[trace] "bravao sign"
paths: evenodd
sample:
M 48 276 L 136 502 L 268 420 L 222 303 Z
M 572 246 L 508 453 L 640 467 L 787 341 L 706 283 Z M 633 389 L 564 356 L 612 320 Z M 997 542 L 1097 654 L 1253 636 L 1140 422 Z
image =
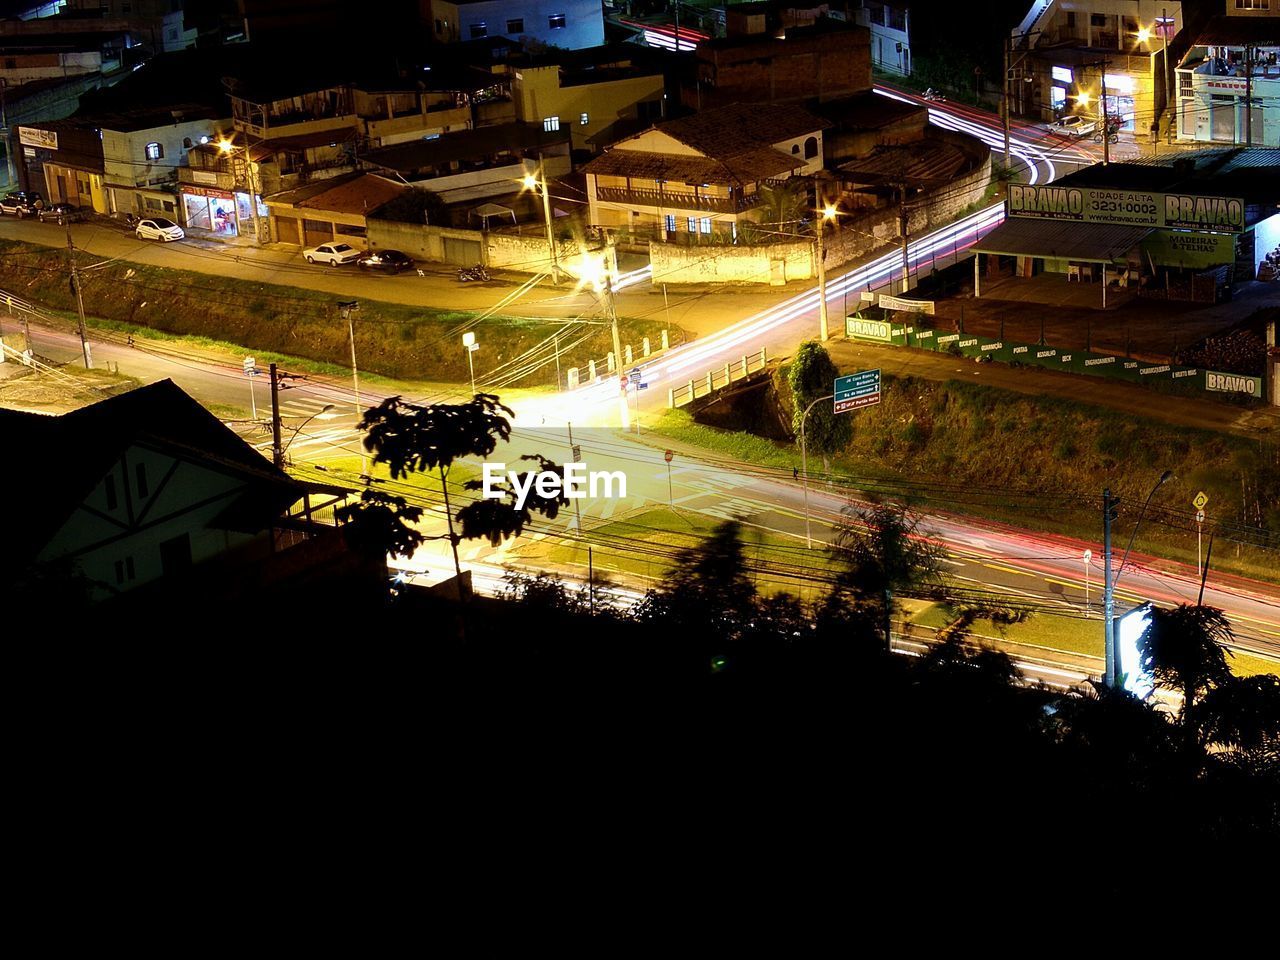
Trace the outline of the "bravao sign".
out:
M 1035 185 L 1009 185 L 1005 212 L 1011 217 L 1073 221 L 1084 223 L 1125 225 L 1238 233 L 1245 229 L 1245 205 L 1242 199 L 1139 191 L 1076 187 L 1051 184 Z

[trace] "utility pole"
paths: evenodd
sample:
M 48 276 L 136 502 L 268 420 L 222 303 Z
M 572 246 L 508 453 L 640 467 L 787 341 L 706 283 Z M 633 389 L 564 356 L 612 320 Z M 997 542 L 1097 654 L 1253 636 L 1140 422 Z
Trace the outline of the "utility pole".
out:
M 361 406 L 354 334 L 354 319 L 352 314 L 359 309 L 359 301 L 345 301 L 338 304 L 348 324 L 352 368 L 354 397 L 357 419 L 361 418 L 363 413 Z M 362 473 L 367 473 L 367 458 L 362 447 L 361 459 L 362 463 Z
M 1252 73 L 1254 65 L 1254 47 L 1247 45 L 1245 49 L 1246 93 L 1245 99 L 1246 117 L 1246 148 L 1252 148 L 1252 135 L 1253 131 L 1252 122 L 1253 103 L 1252 90 Z
M 91 352 L 86 335 L 86 325 L 80 278 L 75 258 L 75 252 L 70 225 L 70 218 L 67 218 L 66 227 L 68 258 L 71 284 L 76 298 L 78 317 L 78 331 L 82 346 L 83 359 L 86 370 L 92 369 L 92 361 Z
M 817 273 L 819 288 L 819 306 L 820 340 L 825 342 L 829 337 L 829 321 L 827 303 L 827 291 L 825 265 L 825 224 L 828 219 L 835 219 L 834 207 L 829 207 L 818 210 L 818 186 L 815 182 L 815 214 L 814 223 L 817 243 L 816 244 Z
M 900 197 L 900 228 L 902 263 L 902 295 L 906 294 L 910 286 L 909 245 L 908 231 L 909 217 L 905 194 L 906 184 L 899 184 Z
M 1010 116 L 1011 66 L 1013 38 L 1007 37 L 1004 44 L 1004 80 L 1001 99 L 1003 127 L 1004 164 L 1007 169 L 1012 169 L 1010 153 L 1011 125 Z
M 269 365 L 272 418 L 272 460 L 277 469 L 284 470 L 285 466 L 281 436 L 281 422 L 278 385 L 277 364 L 273 362 Z
M 619 330 L 612 281 L 613 274 L 616 268 L 616 255 L 614 246 L 610 243 L 607 247 L 604 266 L 606 305 L 611 327 L 613 350 L 615 359 L 614 374 L 618 378 L 620 407 L 620 423 L 623 430 L 629 429 L 630 419 L 626 393 L 626 375 L 622 369 L 622 355 Z
M 1104 165 L 1109 164 L 1109 153 L 1110 135 L 1109 114 L 1106 79 L 1106 60 L 1099 61 L 1101 69 L 1101 92 L 1103 127 L 1102 135 L 1104 150 Z M 1104 291 L 1105 289 L 1105 276 L 1104 278 Z
M 12 140 L 7 122 L 6 95 L 8 80 L 0 77 L 0 136 L 3 136 L 3 142 L 6 158 L 7 176 L 10 190 L 17 187 L 15 170 L 12 152 Z
M 1108 488 L 1103 490 L 1104 561 L 1104 684 L 1109 688 L 1115 687 L 1116 679 L 1116 665 L 1114 627 L 1114 584 L 1112 573 L 1111 529 L 1118 510 L 1118 501 L 1113 499 Z
M 539 172 L 538 180 L 541 188 L 552 277 L 553 283 L 560 284 L 560 272 L 557 253 L 555 244 L 551 205 L 545 172 L 545 167 L 541 150 L 538 154 Z

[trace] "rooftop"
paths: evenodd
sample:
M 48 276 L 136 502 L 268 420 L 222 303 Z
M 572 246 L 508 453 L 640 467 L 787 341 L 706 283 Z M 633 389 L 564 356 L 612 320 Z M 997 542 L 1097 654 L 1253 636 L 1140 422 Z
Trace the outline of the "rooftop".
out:
M 1274 16 L 1268 17 L 1236 17 L 1226 16 L 1216 17 L 1209 21 L 1196 37 L 1195 43 L 1201 45 L 1230 46 L 1243 46 L 1247 44 L 1280 46 L 1280 17 Z
M 1055 181 L 1059 185 L 1173 192 L 1194 195 L 1240 198 L 1248 204 L 1259 204 L 1274 208 L 1280 201 L 1280 148 L 1259 148 L 1227 147 L 1165 154 L 1124 163 L 1098 164 L 1084 168 Z
M 361 155 L 361 160 L 367 164 L 407 173 L 423 168 L 457 160 L 473 160 L 505 150 L 517 151 L 563 145 L 569 141 L 568 129 L 546 132 L 541 124 L 510 123 L 445 134 L 435 139 L 421 139 L 379 148 Z
M 583 167 L 583 173 L 668 181 L 674 183 L 696 185 L 704 184 L 737 185 L 782 177 L 803 166 L 805 161 L 766 146 L 758 146 L 723 160 L 705 157 L 657 153 L 613 148 Z
M 282 192 L 267 199 L 268 204 L 287 205 L 305 209 L 315 209 L 346 214 L 362 215 L 379 207 L 398 196 L 410 187 L 375 174 L 358 173 L 351 175 L 318 182 L 293 190 Z
M 697 113 L 691 116 L 658 124 L 656 129 L 710 157 L 723 160 L 754 149 L 824 130 L 832 126 L 830 122 L 795 104 L 744 104 L 738 103 Z

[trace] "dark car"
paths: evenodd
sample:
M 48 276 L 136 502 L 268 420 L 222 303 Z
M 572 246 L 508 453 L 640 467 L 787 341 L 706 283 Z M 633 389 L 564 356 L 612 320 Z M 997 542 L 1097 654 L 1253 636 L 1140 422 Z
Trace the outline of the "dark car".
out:
M 42 208 L 37 211 L 38 219 L 42 222 L 55 222 L 61 225 L 70 222 L 81 222 L 85 217 L 83 209 L 75 205 L 63 202 L 59 202 Z
M 361 269 L 379 270 L 391 273 L 397 273 L 414 267 L 414 260 L 401 252 L 396 250 L 382 250 L 367 253 L 361 256 L 356 262 Z
M 7 194 L 0 202 L 0 213 L 8 215 L 14 215 L 20 218 L 35 214 L 39 208 L 43 206 L 43 200 L 39 192 L 30 192 L 17 191 Z

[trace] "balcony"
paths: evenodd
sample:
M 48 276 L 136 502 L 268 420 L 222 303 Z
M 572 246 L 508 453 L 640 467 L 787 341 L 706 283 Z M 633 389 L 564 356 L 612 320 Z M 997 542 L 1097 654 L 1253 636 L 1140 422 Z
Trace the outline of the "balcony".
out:
M 613 187 L 597 187 L 596 194 L 599 201 L 657 208 L 670 211 L 696 211 L 710 213 L 736 214 L 752 208 L 760 202 L 759 194 L 730 197 L 714 197 L 683 191 L 665 191 L 632 189 Z

